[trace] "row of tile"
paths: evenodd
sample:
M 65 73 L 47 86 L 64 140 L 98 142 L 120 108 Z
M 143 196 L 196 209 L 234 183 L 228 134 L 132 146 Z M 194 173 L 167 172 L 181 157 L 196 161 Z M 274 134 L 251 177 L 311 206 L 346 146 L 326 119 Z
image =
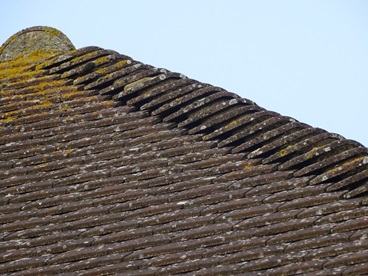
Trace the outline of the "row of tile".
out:
M 60 59 L 55 64 L 50 62 L 42 68 L 50 69 L 50 73 L 61 73 L 66 77 L 73 76 L 74 84 L 82 85 L 86 89 L 98 89 L 102 95 L 110 95 L 121 103 L 146 111 L 153 115 L 158 115 L 165 122 L 173 122 L 179 127 L 187 129 L 189 133 L 202 135 L 202 140 L 221 140 L 218 145 L 232 148 L 233 153 L 239 152 L 246 153 L 249 158 L 262 158 L 264 163 L 280 163 L 279 170 L 296 169 L 296 176 L 309 175 L 320 175 L 314 180 L 314 184 L 339 180 L 330 190 L 343 189 L 347 191 L 344 197 L 352 197 L 366 194 L 368 187 L 368 152 L 366 148 L 354 141 L 344 139 L 338 135 L 329 133 L 323 130 L 314 128 L 273 112 L 266 111 L 250 101 L 228 92 L 223 89 L 188 79 L 182 75 L 151 67 L 135 61 L 125 56 L 120 56 L 113 52 L 92 48 L 87 48 L 77 53 L 73 59 L 60 64 Z M 97 69 L 90 72 L 83 70 L 87 66 Z M 77 77 L 73 75 L 75 71 L 84 72 Z M 102 58 L 106 63 L 98 62 Z

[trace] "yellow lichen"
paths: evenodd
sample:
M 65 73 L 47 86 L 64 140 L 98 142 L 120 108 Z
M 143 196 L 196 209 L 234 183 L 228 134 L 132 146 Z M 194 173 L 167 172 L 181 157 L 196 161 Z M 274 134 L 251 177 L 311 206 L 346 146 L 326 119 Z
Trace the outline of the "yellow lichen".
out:
M 20 111 L 18 110 L 14 110 L 16 111 L 11 111 L 4 114 L 4 118 L 7 118 L 5 119 L 9 118 L 9 120 L 13 120 L 19 117 L 20 115 Z
M 104 75 L 108 72 L 111 71 L 115 71 L 122 68 L 123 67 L 128 63 L 129 63 L 129 60 L 123 60 L 119 61 L 113 65 L 107 67 L 103 67 L 96 70 L 94 71 L 97 72 L 99 74 Z M 109 56 L 105 56 L 107 57 L 103 57 L 102 60 L 102 62 L 104 58 L 106 62 Z M 110 76 L 111 74 L 112 73 L 108 74 L 107 73 L 106 77 Z M 99 63 L 98 65 L 100 65 Z
M 20 77 L 26 78 L 24 77 L 29 78 L 36 74 L 35 72 L 29 71 L 24 71 L 25 69 L 25 67 L 11 67 L 13 68 L 8 68 L 0 70 L 0 78 L 4 80 L 10 80 L 16 78 L 22 78 Z
M 254 167 L 254 165 L 250 164 L 248 164 L 244 166 L 243 169 L 244 170 L 248 170 Z
M 285 148 L 286 149 L 281 150 L 279 154 L 281 156 L 279 157 L 283 157 L 292 152 L 295 150 L 295 146 L 293 145 L 291 145 Z
M 306 159 L 310 159 L 314 157 L 314 156 L 318 156 L 318 154 L 319 156 L 318 151 L 321 147 L 322 146 L 319 146 L 312 148 L 309 152 L 305 154 Z
M 64 84 L 65 83 L 61 80 L 50 80 L 46 79 L 46 80 L 35 85 L 30 86 L 27 88 L 34 90 L 35 92 L 33 93 L 43 94 L 47 93 L 51 90 L 49 89 L 54 89 L 57 87 L 62 87 Z
M 53 36 L 57 36 L 59 37 L 63 35 L 62 32 L 54 28 L 45 28 L 44 31 L 47 32 L 48 35 Z
M 108 56 L 104 56 L 97 59 L 92 62 L 97 66 L 99 66 L 106 63 L 106 62 L 110 61 L 111 57 L 111 55 L 106 55 Z
M 66 111 L 71 109 L 72 108 L 66 105 L 63 105 L 62 107 L 61 105 L 59 109 L 62 111 Z
M 107 70 L 106 67 L 102 67 L 102 68 L 97 69 L 95 72 L 101 75 L 105 74 L 106 70 Z
M 71 92 L 63 93 L 61 95 L 62 100 L 65 100 L 63 101 L 71 100 L 74 96 L 75 98 L 76 92 L 76 88 L 75 90 Z
M 53 51 L 41 50 L 37 50 L 18 57 L 14 60 L 6 61 L 0 63 L 0 78 L 3 80 L 16 80 L 29 79 L 39 73 L 38 70 L 34 70 L 35 65 L 41 63 L 52 56 L 56 53 Z M 29 69 L 33 68 L 32 70 Z
M 93 59 L 95 57 L 96 53 L 97 52 L 93 51 L 92 52 L 84 54 L 85 55 L 78 56 L 70 60 L 69 63 L 74 64 L 79 63 Z
M 65 150 L 64 151 L 64 155 L 69 155 L 72 151 L 73 153 L 73 149 L 67 149 Z
M 37 50 L 27 53 L 28 54 L 24 57 L 29 61 L 32 61 L 32 63 L 36 62 L 39 63 L 47 59 L 60 53 L 59 51 L 52 50 L 48 50 L 40 49 L 42 50 Z
M 329 170 L 330 173 L 333 173 L 337 171 L 341 171 L 344 167 L 349 167 L 353 165 L 358 166 L 358 164 L 364 160 L 365 156 L 360 156 L 355 158 L 354 158 L 351 160 L 345 161 L 344 163 L 340 164 L 337 166 Z
M 53 103 L 47 99 L 43 99 L 41 102 L 41 104 L 37 106 L 44 107 L 45 107 L 53 105 Z
M 16 119 L 16 117 L 14 116 L 5 116 L 5 118 L 4 119 L 0 119 L 0 122 L 3 123 L 7 123 L 12 121 Z
M 226 130 L 234 128 L 238 125 L 238 120 L 234 120 L 232 121 L 223 127 L 224 130 Z

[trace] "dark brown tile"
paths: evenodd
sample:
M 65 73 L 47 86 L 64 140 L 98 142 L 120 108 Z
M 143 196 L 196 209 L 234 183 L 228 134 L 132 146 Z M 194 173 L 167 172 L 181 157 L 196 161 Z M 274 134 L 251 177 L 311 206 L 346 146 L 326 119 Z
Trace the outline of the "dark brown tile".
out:
M 353 266 L 351 265 L 347 267 L 342 271 L 342 275 L 365 275 L 368 270 L 368 265 L 365 261 L 364 263 L 354 264 Z
M 29 269 L 34 268 L 40 266 L 45 266 L 47 261 L 52 256 L 44 254 L 46 255 L 29 258 L 23 258 L 15 260 L 9 263 L 8 262 L 6 263 L 0 264 L 0 273 L 8 274 L 9 273 L 17 271 L 26 271 Z
M 187 82 L 179 82 L 184 76 L 175 73 L 169 72 L 162 70 L 161 74 L 146 80 L 145 82 L 139 81 L 128 85 L 125 89 L 127 93 L 136 94 L 126 103 L 129 105 L 139 106 L 141 110 L 144 110 L 143 106 L 144 104 L 146 108 L 153 105 L 146 105 L 164 93 L 170 93 L 171 90 L 186 83 Z M 178 82 L 178 85 L 174 85 Z
M 302 220 L 295 219 L 299 211 L 297 210 L 292 210 L 290 211 L 278 212 L 274 213 L 266 214 L 262 216 L 246 219 L 234 226 L 234 229 L 239 230 L 243 229 L 248 230 L 253 233 L 253 235 L 261 236 L 274 235 L 287 231 L 295 230 L 299 229 L 313 225 L 315 219 L 311 218 Z
M 357 259 L 361 259 L 363 254 L 363 256 L 367 256 L 363 253 L 368 247 L 367 241 L 355 241 L 353 242 L 347 242 L 343 243 L 347 246 L 341 246 L 341 244 L 336 244 L 325 247 L 319 248 L 312 250 L 305 256 L 305 260 L 317 259 L 328 258 L 325 267 L 332 267 L 337 265 L 330 265 L 333 263 L 340 265 L 347 261 L 349 261 L 349 257 L 345 255 L 353 255 L 357 257 Z
M 353 218 L 338 224 L 338 225 L 331 229 L 332 234 L 333 233 L 337 233 L 349 231 L 354 230 L 363 229 L 367 228 L 368 224 L 368 217 L 366 216 L 362 216 L 364 217 L 359 217 L 355 219 Z
M 329 215 L 326 215 L 320 218 L 316 221 L 316 224 L 321 224 L 333 222 L 334 223 L 339 222 L 343 222 L 349 220 L 353 220 L 353 219 L 366 217 L 368 214 L 368 207 L 362 206 L 361 208 L 357 209 L 340 211 Z
M 328 191 L 334 191 L 339 189 L 344 188 L 352 183 L 359 182 L 368 178 L 368 170 L 364 170 L 364 171 L 348 176 L 337 182 L 336 182 L 328 187 Z
M 331 179 L 337 179 L 341 177 L 345 174 L 350 172 L 353 167 L 355 171 L 356 169 L 356 173 L 365 169 L 366 169 L 365 163 L 364 161 L 366 157 L 358 157 L 351 160 L 349 160 L 340 164 L 339 164 L 332 168 L 318 175 L 314 178 L 311 180 L 311 184 L 314 185 L 319 183 L 328 181 Z M 332 187 L 327 189 L 332 191 Z
M 296 177 L 308 174 L 315 173 L 315 174 L 319 172 L 327 170 L 333 166 L 334 167 L 333 169 L 342 161 L 351 159 L 359 157 L 362 154 L 366 153 L 366 149 L 362 148 L 353 148 L 330 156 L 323 157 L 317 162 L 303 168 L 295 172 Z M 325 152 L 328 148 L 328 147 L 324 149 Z
M 173 242 L 173 243 L 164 244 L 135 251 L 125 257 L 124 260 L 130 261 L 133 260 L 142 259 L 146 259 L 159 256 L 160 258 L 168 254 L 181 253 L 186 249 L 184 245 L 180 243 L 177 243 Z M 160 263 L 156 263 L 157 266 Z
M 57 275 L 62 273 L 62 271 L 63 265 L 55 265 L 51 266 L 42 266 L 31 268 L 27 268 L 26 270 L 22 270 L 11 274 L 13 276 L 21 276 L 26 275 L 24 276 L 41 275 Z
M 345 243 L 349 241 L 349 236 L 354 232 L 349 232 L 345 233 L 341 233 L 332 235 L 328 235 L 328 233 L 322 236 L 317 236 L 307 237 L 300 240 L 297 240 L 292 242 L 285 248 L 285 252 L 288 253 L 303 251 L 307 252 L 313 249 L 328 247 L 328 246 L 341 244 Z M 308 232 L 309 229 L 306 229 L 303 231 Z M 331 225 L 326 225 L 328 226 L 323 226 L 329 228 L 330 226 Z
M 187 117 L 187 113 L 191 112 L 199 107 L 203 106 L 206 102 L 206 97 L 217 92 L 222 91 L 222 89 L 217 87 L 207 86 L 193 91 L 192 92 L 174 100 L 176 102 L 172 102 L 169 106 L 170 109 L 175 108 L 176 111 L 163 118 L 164 122 L 173 121 L 177 122 L 184 121 Z
M 301 129 L 297 128 L 295 132 L 288 133 L 288 135 L 281 135 L 279 136 L 271 142 L 249 153 L 248 157 L 250 158 L 259 157 L 257 156 L 265 155 L 264 161 L 262 162 L 266 164 L 275 162 L 281 159 L 287 160 L 290 154 L 295 152 L 298 148 L 297 146 L 300 141 L 307 138 L 315 136 L 324 132 L 315 129 L 309 128 L 303 128 Z
M 129 240 L 133 240 L 139 238 L 152 236 L 152 229 L 148 227 L 144 227 L 146 228 L 140 228 L 121 231 L 115 232 L 98 237 L 96 237 L 94 241 L 93 240 L 92 245 L 101 245 L 122 242 Z
M 187 228 L 188 225 L 192 225 L 192 223 L 196 224 L 196 217 L 200 221 L 202 217 L 199 217 L 200 213 L 203 209 L 203 207 L 185 208 L 185 203 L 181 202 L 175 203 L 181 208 L 169 213 L 164 213 L 149 217 L 144 218 L 144 221 L 140 222 L 140 225 L 144 226 L 157 225 L 157 227 L 153 229 L 153 233 L 160 233 L 169 232 L 173 229 L 177 228 L 178 222 L 183 228 Z M 213 218 L 209 218 L 210 220 Z M 190 220 L 195 220 L 193 221 Z
M 147 102 L 141 106 L 141 110 L 156 110 L 168 102 L 168 101 L 173 99 L 176 93 L 182 89 L 184 89 L 187 87 L 191 87 L 194 82 L 193 80 L 184 78 L 185 79 L 170 79 L 166 82 L 158 86 L 151 88 L 150 92 L 148 92 L 152 95 L 155 95 L 155 97 L 151 99 Z M 173 97 L 173 98 L 170 98 L 170 96 Z
M 159 101 L 163 103 L 163 104 L 156 109 L 152 111 L 153 116 L 154 115 L 159 115 L 163 117 L 174 112 L 178 109 L 178 104 L 180 107 L 181 100 L 185 95 L 189 94 L 198 89 L 200 89 L 204 87 L 207 87 L 207 85 L 202 84 L 195 81 L 191 82 L 193 83 L 189 83 L 183 87 L 182 87 L 171 93 L 168 93 L 159 97 L 158 97 L 157 101 Z
M 259 135 L 261 132 L 266 130 L 271 127 L 278 124 L 283 121 L 284 117 L 271 116 L 275 114 L 269 112 L 263 111 L 254 114 L 254 117 L 251 118 L 251 122 L 249 126 L 245 127 L 239 127 L 239 129 L 235 131 L 233 135 L 227 138 L 222 140 L 219 144 L 219 146 L 232 145 L 236 145 L 244 141 L 248 141 L 252 139 L 256 136 L 258 131 Z
M 294 199 L 299 200 L 308 197 L 312 197 L 318 195 L 319 195 L 325 191 L 327 184 L 323 184 L 325 185 L 311 186 L 307 186 L 297 187 L 297 188 L 286 191 L 277 192 L 266 198 L 265 198 L 264 202 L 269 202 L 267 203 L 276 202 L 287 202 Z
M 242 220 L 250 218 L 272 213 L 276 211 L 280 204 L 276 203 L 277 204 L 265 204 L 248 207 L 243 209 L 235 210 L 224 213 L 219 217 L 218 217 L 217 221 L 224 220 Z
M 143 65 L 139 67 L 137 65 L 133 65 L 134 71 L 130 72 L 129 74 L 114 80 L 112 84 L 105 88 L 100 91 L 101 94 L 114 94 L 112 99 L 124 102 L 130 99 L 129 92 L 130 91 L 129 87 L 133 87 L 136 85 L 141 86 L 138 84 L 150 83 L 151 81 L 155 82 L 156 81 L 160 81 L 160 75 L 163 76 L 159 70 L 159 69 Z M 138 68 L 138 70 L 135 69 Z M 133 92 L 134 88 L 132 91 Z
M 238 270 L 241 272 L 255 271 L 256 272 L 264 270 L 268 271 L 268 270 L 273 268 L 276 267 L 298 262 L 302 261 L 303 256 L 305 252 L 298 252 L 300 253 L 290 254 L 282 254 L 275 256 L 271 256 L 268 258 L 262 258 L 255 260 L 251 262 L 245 262 L 245 264 Z
M 249 187 L 253 188 L 247 193 L 247 196 L 262 195 L 269 195 L 274 193 L 293 189 L 299 187 L 305 187 L 308 183 L 308 178 L 292 178 L 292 172 L 279 172 L 275 172 L 269 173 L 253 177 L 249 177 L 242 180 L 236 181 L 232 186 L 236 187 L 240 186 L 241 187 Z
M 322 270 L 323 268 L 323 264 L 327 261 L 325 260 L 313 260 L 309 261 L 304 261 L 296 262 L 289 264 L 281 266 L 278 266 L 274 267 L 267 271 L 267 274 L 271 276 L 282 275 L 294 275 L 301 274 L 305 275 L 310 272 L 313 274 L 318 272 Z
M 176 273 L 176 274 L 181 273 L 186 273 L 198 270 L 204 267 L 207 268 L 212 267 L 218 264 L 220 257 L 211 257 L 213 258 L 200 259 L 192 260 L 187 262 L 179 263 L 175 265 L 170 266 L 166 266 L 163 268 L 158 270 L 157 273 L 161 275 L 168 275 Z M 176 261 L 177 259 L 180 256 L 177 256 Z M 184 256 L 186 255 L 182 255 L 182 257 Z
M 190 128 L 195 126 L 196 122 L 206 120 L 208 116 L 212 116 L 212 115 L 225 109 L 232 105 L 234 101 L 230 103 L 228 99 L 232 100 L 232 98 L 239 98 L 238 96 L 232 95 L 226 91 L 220 91 L 209 95 L 203 99 L 197 100 L 199 101 L 192 104 L 195 110 L 190 111 L 192 112 L 191 116 L 187 119 L 183 121 L 178 124 L 179 127 L 185 127 Z M 214 119 L 212 117 L 212 122 Z
M 201 124 L 190 129 L 189 132 L 191 134 L 200 133 L 198 132 L 208 134 L 224 125 L 228 122 L 234 118 L 240 117 L 240 116 L 256 112 L 262 110 L 261 108 L 255 105 L 242 105 L 237 102 L 235 103 L 237 104 L 236 108 L 232 108 L 230 104 L 230 108 L 226 105 L 224 106 L 228 108 L 221 109 L 221 104 L 216 108 L 220 109 L 215 112 L 217 113 L 208 114 L 209 117 L 201 118 Z
M 101 256 L 106 255 L 106 248 L 104 247 L 79 247 L 79 248 L 67 251 L 53 256 L 47 260 L 47 265 L 51 265 L 74 262 L 91 258 L 95 258 Z
M 196 270 L 196 275 L 205 276 L 209 276 L 218 274 L 219 275 L 235 275 L 233 274 L 237 271 L 239 271 L 239 269 L 243 264 L 241 263 L 239 264 L 223 265 L 219 265 L 209 268 L 203 268 L 197 271 Z
M 138 250 L 150 247 L 152 247 L 165 244 L 170 242 L 166 237 L 165 235 L 157 234 L 155 235 L 149 236 L 127 241 L 123 243 L 103 244 L 105 245 L 99 246 L 106 249 L 108 254 L 122 252 L 126 252 L 131 253 Z
M 53 66 L 53 67 L 49 69 L 49 73 L 54 74 L 59 73 L 63 73 L 73 68 L 82 64 L 84 64 L 90 61 L 91 62 L 100 57 L 107 56 L 111 53 L 109 51 L 101 49 L 96 49 L 94 52 L 93 49 L 88 49 L 88 54 L 87 52 L 81 55 L 76 55 L 76 52 L 74 52 L 74 57 L 68 61 L 64 60 L 64 62 L 57 66 L 50 65 L 46 67 L 50 67 Z
M 251 261 L 259 259 L 267 260 L 269 256 L 277 255 L 283 252 L 283 246 L 269 246 L 267 247 L 259 248 L 250 250 L 246 250 L 235 253 L 228 256 L 225 256 L 220 262 L 220 264 L 225 265 L 235 263 L 246 263 L 251 264 L 252 262 Z
M 335 226 L 327 224 L 325 225 L 309 227 L 306 229 L 291 231 L 281 234 L 276 235 L 272 237 L 267 241 L 267 245 L 285 244 L 288 243 L 303 240 L 307 240 L 313 238 L 329 235 L 331 227 Z
M 255 206 L 262 204 L 262 200 L 263 198 L 262 196 L 256 197 L 258 196 L 253 196 L 255 197 L 236 198 L 233 200 L 212 205 L 210 205 L 200 213 L 203 215 L 217 213 L 222 213 L 250 207 Z
M 243 165 L 243 170 L 239 170 L 219 176 L 215 182 L 231 181 L 240 180 L 246 179 L 248 177 L 252 177 L 260 175 L 268 174 L 275 171 L 275 169 L 276 165 L 257 165 L 258 161 L 252 162 L 245 161 Z
M 216 224 L 211 224 L 196 228 L 180 232 L 176 232 L 172 237 L 173 242 L 174 241 L 183 241 L 193 239 L 197 239 L 209 236 L 212 236 L 217 235 L 221 233 L 225 233 L 232 230 L 232 224 L 228 223 L 218 223 Z
M 355 209 L 359 207 L 361 203 L 361 199 L 352 199 L 348 200 L 339 200 L 335 202 L 331 203 L 324 204 L 317 206 L 307 208 L 303 210 L 298 214 L 298 218 L 302 218 L 314 216 L 319 217 L 325 216 L 332 213 L 336 213 L 344 210 L 348 210 Z
M 105 267 L 112 266 L 115 264 L 124 263 L 123 260 L 129 253 L 125 254 L 119 253 L 115 254 L 111 254 L 99 257 L 91 258 L 86 261 L 84 260 L 72 262 L 63 265 L 62 270 L 63 273 L 73 273 L 77 270 L 81 275 L 83 272 L 87 273 L 91 273 L 91 269 L 96 269 L 98 272 L 101 268 Z
M 79 274 L 82 275 L 93 275 L 95 276 L 109 274 L 118 274 L 125 273 L 133 271 L 139 271 L 139 270 L 142 265 L 143 261 L 139 260 L 140 261 L 126 262 L 114 263 L 103 266 L 93 268 L 85 270 L 81 270 Z
M 291 201 L 286 202 L 279 207 L 278 210 L 281 211 L 297 209 L 302 210 L 309 207 L 321 205 L 329 203 L 333 203 L 339 200 L 340 199 L 343 192 L 337 192 L 333 193 L 323 193 L 319 194 L 291 200 Z

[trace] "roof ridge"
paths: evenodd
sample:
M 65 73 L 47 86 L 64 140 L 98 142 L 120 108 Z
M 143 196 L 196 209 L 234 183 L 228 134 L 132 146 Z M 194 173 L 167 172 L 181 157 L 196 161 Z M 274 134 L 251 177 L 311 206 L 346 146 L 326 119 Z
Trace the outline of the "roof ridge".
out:
M 81 89 L 98 89 L 100 94 L 109 99 L 113 99 L 121 105 L 133 106 L 137 109 L 146 111 L 152 115 L 159 116 L 163 122 L 175 123 L 177 127 L 186 129 L 189 134 L 200 134 L 203 140 L 216 140 L 218 147 L 230 147 L 233 153 L 245 153 L 249 159 L 263 157 L 263 163 L 277 164 L 280 170 L 295 170 L 297 176 L 310 175 L 317 177 L 313 184 L 323 183 L 337 178 L 342 180 L 346 177 L 360 173 L 368 169 L 368 149 L 356 141 L 346 139 L 339 135 L 301 123 L 294 119 L 266 110 L 250 100 L 241 97 L 224 89 L 190 79 L 181 74 L 147 65 L 115 52 L 96 47 L 88 47 L 69 53 L 68 58 L 60 62 L 60 58 L 55 57 L 55 64 L 50 61 L 38 67 L 48 70 L 48 74 L 54 74 L 77 85 Z M 347 191 L 345 197 L 364 195 L 368 190 L 368 178 L 347 182 L 340 188 Z M 351 166 L 357 159 L 361 160 L 358 166 Z M 340 175 L 331 172 L 342 171 Z

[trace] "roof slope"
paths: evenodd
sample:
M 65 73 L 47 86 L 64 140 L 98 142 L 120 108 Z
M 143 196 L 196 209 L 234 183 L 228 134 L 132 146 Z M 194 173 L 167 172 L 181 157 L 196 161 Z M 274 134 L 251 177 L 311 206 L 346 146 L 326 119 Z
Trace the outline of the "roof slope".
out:
M 29 54 L 0 62 L 0 272 L 14 275 L 67 273 L 90 274 L 128 273 L 140 275 L 187 273 L 202 275 L 249 273 L 270 275 L 308 273 L 364 274 L 368 269 L 368 149 L 356 142 L 266 110 L 251 102 L 225 90 L 187 78 L 183 75 L 152 67 L 115 52 L 93 46 L 67 52 L 36 50 Z

